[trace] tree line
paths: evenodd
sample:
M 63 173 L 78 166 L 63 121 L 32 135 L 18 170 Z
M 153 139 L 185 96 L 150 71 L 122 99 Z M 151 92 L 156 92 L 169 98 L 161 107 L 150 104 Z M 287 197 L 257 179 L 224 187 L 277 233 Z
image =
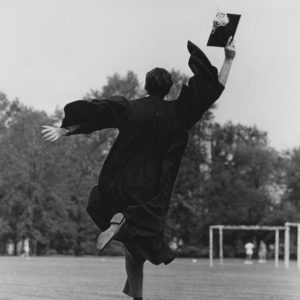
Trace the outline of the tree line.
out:
M 9 241 L 13 246 L 16 254 L 18 242 L 29 237 L 31 252 L 37 255 L 60 254 L 72 254 L 76 255 L 95 254 L 95 241 L 99 231 L 85 212 L 89 191 L 97 182 L 98 174 L 118 131 L 109 128 L 89 135 L 81 135 L 66 137 L 52 145 L 41 140 L 41 126 L 47 124 L 60 124 L 64 112 L 59 108 L 51 115 L 24 105 L 18 99 L 10 101 L 4 93 L 0 94 L 0 253 L 6 254 Z M 174 189 L 167 219 L 166 237 L 168 241 L 179 241 L 179 253 L 184 256 L 208 256 L 208 229 L 211 224 L 248 225 L 282 225 L 286 222 L 300 222 L 300 147 L 279 153 L 269 145 L 267 133 L 254 126 L 246 126 L 229 122 L 223 125 L 214 121 L 214 108 L 213 106 L 191 130 L 188 144 Z M 116 95 L 122 95 L 131 100 L 144 95 L 142 86 L 134 72 L 130 71 L 123 76 L 116 73 L 109 77 L 106 84 L 100 90 L 90 90 L 82 99 L 101 99 Z M 224 254 L 230 256 L 240 256 L 243 250 L 243 244 L 250 239 L 258 241 L 262 239 L 271 246 L 275 239 L 270 233 L 258 232 L 229 232 L 224 234 Z M 167 100 L 176 99 L 181 87 L 188 79 L 185 74 L 172 70 L 174 85 Z M 120 254 L 121 248 L 118 243 L 112 243 L 103 254 Z M 292 252 L 295 252 L 296 237 L 292 235 Z

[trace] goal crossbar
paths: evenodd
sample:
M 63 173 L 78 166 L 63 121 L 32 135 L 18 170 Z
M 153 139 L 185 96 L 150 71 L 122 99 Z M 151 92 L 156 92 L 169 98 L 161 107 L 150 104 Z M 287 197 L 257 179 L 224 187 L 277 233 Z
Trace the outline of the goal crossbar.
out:
M 210 227 L 214 229 L 218 229 L 220 228 L 224 229 L 237 230 L 269 230 L 273 231 L 278 229 L 279 230 L 284 230 L 285 228 L 285 226 L 265 226 L 249 225 L 251 226 L 245 225 L 211 225 Z

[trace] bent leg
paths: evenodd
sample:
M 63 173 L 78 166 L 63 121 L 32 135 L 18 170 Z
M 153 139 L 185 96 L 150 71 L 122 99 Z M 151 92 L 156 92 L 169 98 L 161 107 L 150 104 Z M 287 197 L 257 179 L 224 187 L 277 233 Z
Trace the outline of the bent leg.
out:
M 100 199 L 99 191 L 98 190 L 98 186 L 96 185 L 91 189 L 88 202 L 87 211 L 91 218 L 101 231 L 105 230 L 109 227 L 110 223 L 110 220 L 113 214 L 110 207 L 107 203 L 104 203 L 105 199 Z
M 126 248 L 125 250 L 125 266 L 127 275 L 127 279 L 124 286 L 123 293 L 127 295 L 136 299 L 142 299 L 143 289 L 143 275 L 144 265 L 145 259 L 144 259 L 137 254 L 133 252 L 129 252 Z

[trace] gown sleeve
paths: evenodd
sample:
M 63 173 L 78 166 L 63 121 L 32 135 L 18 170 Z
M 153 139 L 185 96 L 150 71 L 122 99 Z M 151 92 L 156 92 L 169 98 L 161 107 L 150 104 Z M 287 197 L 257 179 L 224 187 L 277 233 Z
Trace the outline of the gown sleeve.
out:
M 88 134 L 93 132 L 99 130 L 107 128 L 117 128 L 121 130 L 125 123 L 127 119 L 128 113 L 128 103 L 127 99 L 123 97 L 116 96 L 108 99 L 100 100 L 89 100 L 91 101 L 80 100 L 69 103 L 64 107 L 65 116 L 62 122 L 61 127 L 66 128 L 70 127 L 71 131 L 70 134 Z M 72 126 L 76 125 L 79 127 L 72 131 Z
M 188 50 L 190 54 L 189 62 L 189 66 L 193 73 L 193 75 L 189 80 L 187 85 L 183 85 L 179 96 L 176 101 L 177 111 L 180 118 L 186 124 L 188 128 L 191 128 L 196 122 L 200 120 L 202 116 L 219 97 L 225 88 L 218 80 L 218 71 L 210 62 L 203 52 L 195 45 L 192 42 L 188 41 Z

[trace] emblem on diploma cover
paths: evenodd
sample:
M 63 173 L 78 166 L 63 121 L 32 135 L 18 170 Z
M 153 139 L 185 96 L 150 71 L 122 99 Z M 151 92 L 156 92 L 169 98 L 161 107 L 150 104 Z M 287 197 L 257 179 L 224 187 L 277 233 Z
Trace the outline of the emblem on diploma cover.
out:
M 218 12 L 215 19 L 214 18 L 212 30 L 211 33 L 211 35 L 213 35 L 218 27 L 226 26 L 229 22 L 230 21 L 229 17 L 226 13 Z
M 222 12 L 218 12 L 215 18 L 214 18 L 212 27 L 207 45 L 210 46 L 221 47 L 225 47 L 226 44 L 230 36 L 234 37 L 241 15 L 237 14 L 226 13 Z

